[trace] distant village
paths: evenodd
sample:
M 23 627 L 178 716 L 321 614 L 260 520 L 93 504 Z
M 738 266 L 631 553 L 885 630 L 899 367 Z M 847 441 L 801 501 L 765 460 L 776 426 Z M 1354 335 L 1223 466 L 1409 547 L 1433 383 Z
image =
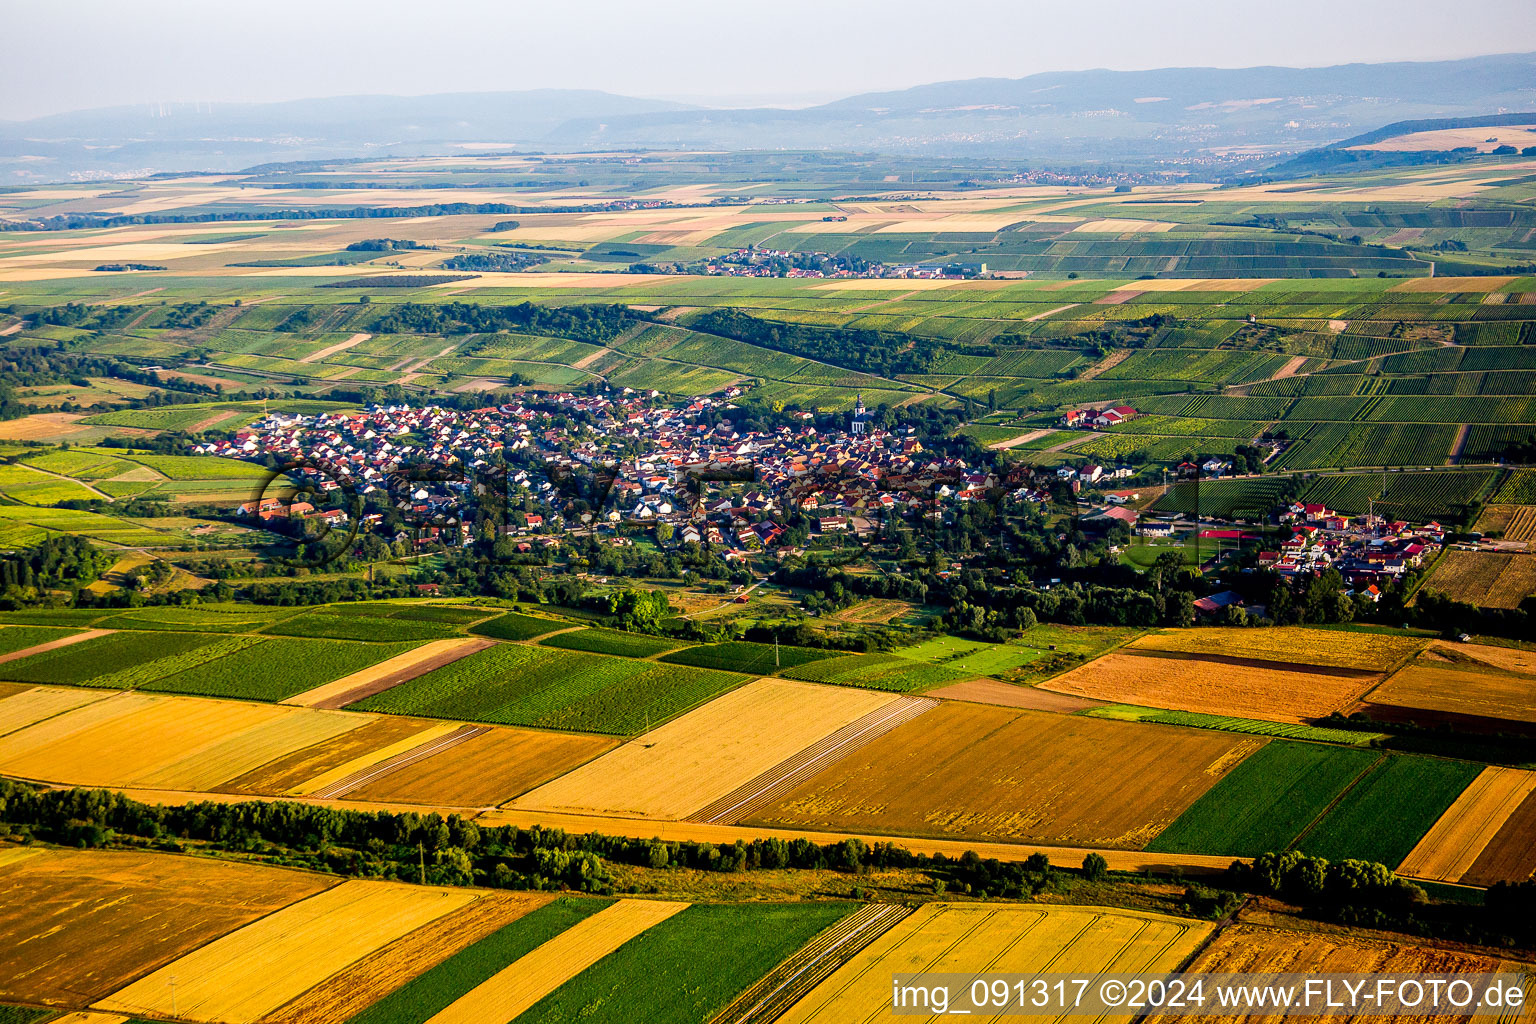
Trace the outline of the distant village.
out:
M 752 245 L 706 261 L 702 269 L 704 274 L 719 276 L 807 278 L 894 278 L 963 280 L 986 276 L 989 268 L 985 262 L 941 262 L 890 264 L 830 252 L 769 249 Z M 826 221 L 847 220 L 846 215 L 824 217 Z

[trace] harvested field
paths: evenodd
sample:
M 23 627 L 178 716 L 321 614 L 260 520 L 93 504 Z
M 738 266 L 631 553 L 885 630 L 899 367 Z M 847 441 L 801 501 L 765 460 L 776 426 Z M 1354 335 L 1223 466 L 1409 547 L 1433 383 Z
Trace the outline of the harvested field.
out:
M 475 807 L 503 803 L 598 756 L 616 745 L 616 741 L 603 737 L 503 728 L 496 728 L 347 793 L 346 799 Z
M 846 725 L 885 706 L 892 699 L 888 695 L 774 679 L 761 679 L 727 694 L 518 799 L 515 806 L 647 818 L 679 819 L 736 789 Z
M 437 723 L 423 727 L 417 722 L 418 727 L 385 746 L 370 747 L 312 777 L 292 786 L 285 795 L 306 796 L 326 791 L 344 782 L 359 784 L 362 777 L 371 770 L 383 768 L 403 756 L 434 745 L 464 728 L 456 723 Z
M 334 799 L 342 797 L 363 786 L 378 782 L 400 771 L 410 768 L 490 731 L 490 727 L 466 724 L 434 731 L 425 742 L 418 743 L 387 758 L 314 788 L 308 788 L 311 784 L 306 784 L 307 795 L 316 799 Z
M 220 743 L 293 713 L 268 706 L 191 698 L 150 697 L 122 694 L 0 740 L 0 769 L 19 777 L 73 785 L 128 787 L 140 782 L 175 789 L 176 773 L 164 770 L 181 764 L 201 776 L 193 761 L 198 754 L 208 754 Z M 38 731 L 82 717 L 89 718 L 101 706 L 124 703 L 132 696 L 142 703 L 127 713 L 39 744 L 28 743 Z M 287 751 L 279 745 L 246 769 Z M 24 753 L 9 754 L 10 744 L 29 746 Z M 316 741 L 334 734 L 328 724 L 315 737 Z M 145 743 L 145 737 L 155 737 L 155 743 Z
M 490 646 L 492 641 L 471 639 L 444 639 L 430 642 L 359 671 L 285 699 L 282 703 L 301 706 L 336 709 L 374 695 Z
M 1266 741 L 1211 731 L 1120 723 L 1097 719 L 950 702 L 863 747 L 749 819 L 752 824 L 830 831 L 847 830 L 905 835 L 1140 848 L 1235 766 Z
M 1061 693 L 1113 702 L 1296 723 L 1326 716 L 1357 701 L 1380 677 L 1338 670 L 1309 672 L 1302 667 L 1267 667 L 1157 653 L 1136 654 L 1120 650 L 1041 684 L 1044 688 Z
M 360 716 L 360 727 L 335 737 L 286 754 L 211 788 L 217 792 L 251 795 L 282 795 L 310 780 L 431 729 L 437 728 L 441 723 L 407 718 Z
M 187 954 L 94 1004 L 97 1009 L 135 1014 L 172 1015 L 170 977 L 175 976 L 176 1015 L 231 1024 L 249 1023 L 275 1010 L 341 970 L 419 928 L 472 903 L 481 895 L 471 890 L 438 889 L 384 882 L 353 880 L 296 903 Z
M 641 933 L 688 908 L 687 903 L 624 899 L 566 929 L 463 995 L 430 1018 L 430 1024 L 482 1024 L 487 1021 L 514 1019 L 561 985 Z
M 1187 970 L 1200 973 L 1259 972 L 1289 971 L 1312 975 L 1330 973 L 1469 973 L 1519 969 L 1509 962 L 1464 951 L 1413 945 L 1408 941 L 1380 941 L 1333 932 L 1309 932 L 1236 923 L 1223 930 L 1193 961 Z M 1265 1019 L 1260 1016 L 1227 1013 L 1198 1016 L 1149 1016 L 1146 1024 L 1171 1024 L 1175 1021 L 1208 1024 L 1229 1024 L 1236 1021 Z M 1341 1021 L 1362 1020 L 1389 1022 L 1467 1020 L 1471 1017 L 1337 1016 L 1329 1018 Z
M 421 927 L 332 976 L 264 1019 L 264 1024 L 342 1024 L 461 951 L 552 901 L 552 895 L 490 892 L 464 908 Z
M 1508 817 L 1499 831 L 1485 847 L 1461 880 L 1464 884 L 1489 885 L 1501 880 L 1515 882 L 1528 881 L 1536 872 L 1536 793 L 1527 796 Z
M 833 1021 L 868 1021 L 890 1014 L 892 972 L 948 972 L 970 974 L 980 969 L 1001 973 L 1033 973 L 1047 971 L 1073 974 L 1158 972 L 1175 970 L 1211 932 L 1211 924 L 1132 911 L 1085 907 L 1000 906 L 928 903 L 891 928 L 792 1007 L 780 1020 L 785 1024 Z M 1132 1013 L 1098 1018 L 1105 1022 L 1129 1021 Z M 1014 1017 L 971 1016 L 976 1021 L 1011 1021 Z
M 976 679 L 928 691 L 927 696 L 934 698 L 1069 714 L 1081 710 L 1101 706 L 1105 702 L 1060 694 L 1038 688 L 1015 685 L 992 679 Z
M 1447 641 L 1437 641 L 1429 650 L 1429 655 L 1446 655 L 1455 661 L 1474 661 L 1493 669 L 1536 677 L 1536 651 L 1474 643 L 1455 643 Z
M 1440 721 L 1483 723 L 1489 728 L 1508 727 L 1508 723 L 1536 723 L 1536 679 L 1504 673 L 1475 671 L 1440 666 L 1420 661 L 1394 674 L 1365 697 L 1364 709 L 1375 718 L 1389 720 L 1411 719 L 1431 724 Z
M 105 852 L 50 849 L 0 865 L 0 999 L 51 1005 L 82 1006 L 214 939 L 296 901 L 311 897 L 335 883 L 320 876 L 218 860 L 131 852 Z
M 0 699 L 0 736 L 26 728 L 44 720 L 104 699 L 106 694 L 69 688 L 36 686 L 26 688 Z
M 1510 768 L 1490 766 L 1483 771 L 1425 835 L 1396 869 L 1402 876 L 1457 883 L 1468 872 L 1510 817 L 1536 788 L 1536 773 Z
M 1513 554 L 1449 549 L 1443 553 L 1424 586 L 1456 599 L 1482 607 L 1515 609 L 1524 598 L 1536 593 L 1536 554 Z
M 1300 671 L 1316 665 L 1372 672 L 1384 671 L 1425 646 L 1423 639 L 1362 632 L 1291 626 L 1258 630 L 1240 630 L 1213 628 L 1166 630 L 1150 633 L 1131 642 L 1126 648 L 1131 651 L 1159 651 L 1249 659 L 1281 663 Z

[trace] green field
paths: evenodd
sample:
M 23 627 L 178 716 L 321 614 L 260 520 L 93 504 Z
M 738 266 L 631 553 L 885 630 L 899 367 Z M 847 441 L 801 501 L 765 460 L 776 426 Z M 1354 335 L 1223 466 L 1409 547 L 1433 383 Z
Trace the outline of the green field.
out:
M 517 641 L 529 640 L 556 630 L 569 628 L 573 623 L 525 615 L 513 611 L 473 627 L 469 632 L 502 640 Z
M 324 683 L 351 674 L 411 649 L 415 643 L 369 643 L 316 639 L 245 637 L 255 643 L 234 649 L 212 661 L 161 677 L 142 685 L 143 690 L 267 701 L 280 701 Z
M 753 673 L 772 673 L 781 668 L 787 669 L 836 656 L 837 652 L 817 649 L 757 643 L 745 641 L 734 641 L 725 643 L 692 647 L 664 656 L 661 660 L 675 664 Z
M 542 645 L 571 650 L 636 658 L 646 658 L 672 651 L 681 646 L 681 642 L 652 636 L 596 627 L 591 627 L 556 634 L 542 641 Z
M 277 635 L 352 640 L 386 641 L 439 639 L 459 635 L 453 624 L 402 616 L 348 609 L 344 606 L 329 606 L 317 611 L 308 611 L 266 627 L 265 632 Z
M 913 692 L 970 678 L 978 674 L 941 665 L 924 663 L 894 654 L 855 654 L 830 658 L 784 671 L 786 678 L 899 692 Z
M 1316 742 L 1337 743 L 1354 746 L 1366 746 L 1374 740 L 1384 738 L 1385 734 L 1227 716 L 1117 704 L 1111 704 L 1080 711 L 1083 715 L 1122 721 L 1133 721 L 1211 729 Z
M 255 631 L 301 612 L 299 608 L 243 604 L 204 604 L 184 606 L 150 606 L 114 614 L 107 610 L 97 611 L 98 621 L 94 624 L 113 629 L 154 630 L 226 633 Z
M 642 731 L 745 681 L 745 676 L 711 670 L 508 643 L 489 648 L 357 703 L 353 709 L 625 735 Z
M 125 631 L 97 637 L 0 665 L 0 678 L 8 681 L 112 687 L 133 687 L 185 668 L 191 668 L 255 642 L 255 638 L 214 636 L 209 634 L 132 632 Z
M 579 974 L 517 1017 L 525 1024 L 706 1024 L 739 994 L 819 933 L 856 909 L 851 903 L 784 903 L 696 904 L 648 929 Z
M 1374 861 L 1394 866 L 1403 860 L 1423 836 L 1483 769 L 1480 764 L 1411 755 L 1389 755 L 1358 781 L 1295 845 L 1306 853 L 1332 860 L 1351 858 Z
M 75 629 L 44 626 L 8 626 L 0 629 L 0 655 L 10 654 L 69 636 L 78 634 L 79 630 Z
M 613 902 L 607 899 L 562 897 L 521 917 L 417 976 L 349 1020 L 347 1024 L 423 1024 L 459 998 L 539 946 L 580 921 L 608 907 Z
M 1345 789 L 1381 758 L 1376 752 L 1275 739 L 1245 759 L 1146 846 L 1149 851 L 1248 856 L 1286 849 Z

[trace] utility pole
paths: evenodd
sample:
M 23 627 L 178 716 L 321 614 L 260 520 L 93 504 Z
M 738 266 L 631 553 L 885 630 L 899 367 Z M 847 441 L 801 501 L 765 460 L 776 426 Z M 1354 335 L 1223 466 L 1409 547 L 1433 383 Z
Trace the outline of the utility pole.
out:
M 775 636 L 775 667 L 777 670 L 780 666 L 779 640 L 776 634 Z
M 418 841 L 420 880 L 420 884 L 426 885 L 425 867 L 424 860 L 424 844 Z

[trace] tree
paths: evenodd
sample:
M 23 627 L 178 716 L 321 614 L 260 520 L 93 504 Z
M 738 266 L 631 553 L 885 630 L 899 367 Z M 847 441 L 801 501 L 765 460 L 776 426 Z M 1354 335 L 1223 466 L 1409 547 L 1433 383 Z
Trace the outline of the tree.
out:
M 1107 877 L 1108 869 L 1107 861 L 1101 854 L 1094 852 L 1087 855 L 1083 860 L 1082 869 L 1084 875 L 1087 880 L 1095 882 L 1103 881 Z

